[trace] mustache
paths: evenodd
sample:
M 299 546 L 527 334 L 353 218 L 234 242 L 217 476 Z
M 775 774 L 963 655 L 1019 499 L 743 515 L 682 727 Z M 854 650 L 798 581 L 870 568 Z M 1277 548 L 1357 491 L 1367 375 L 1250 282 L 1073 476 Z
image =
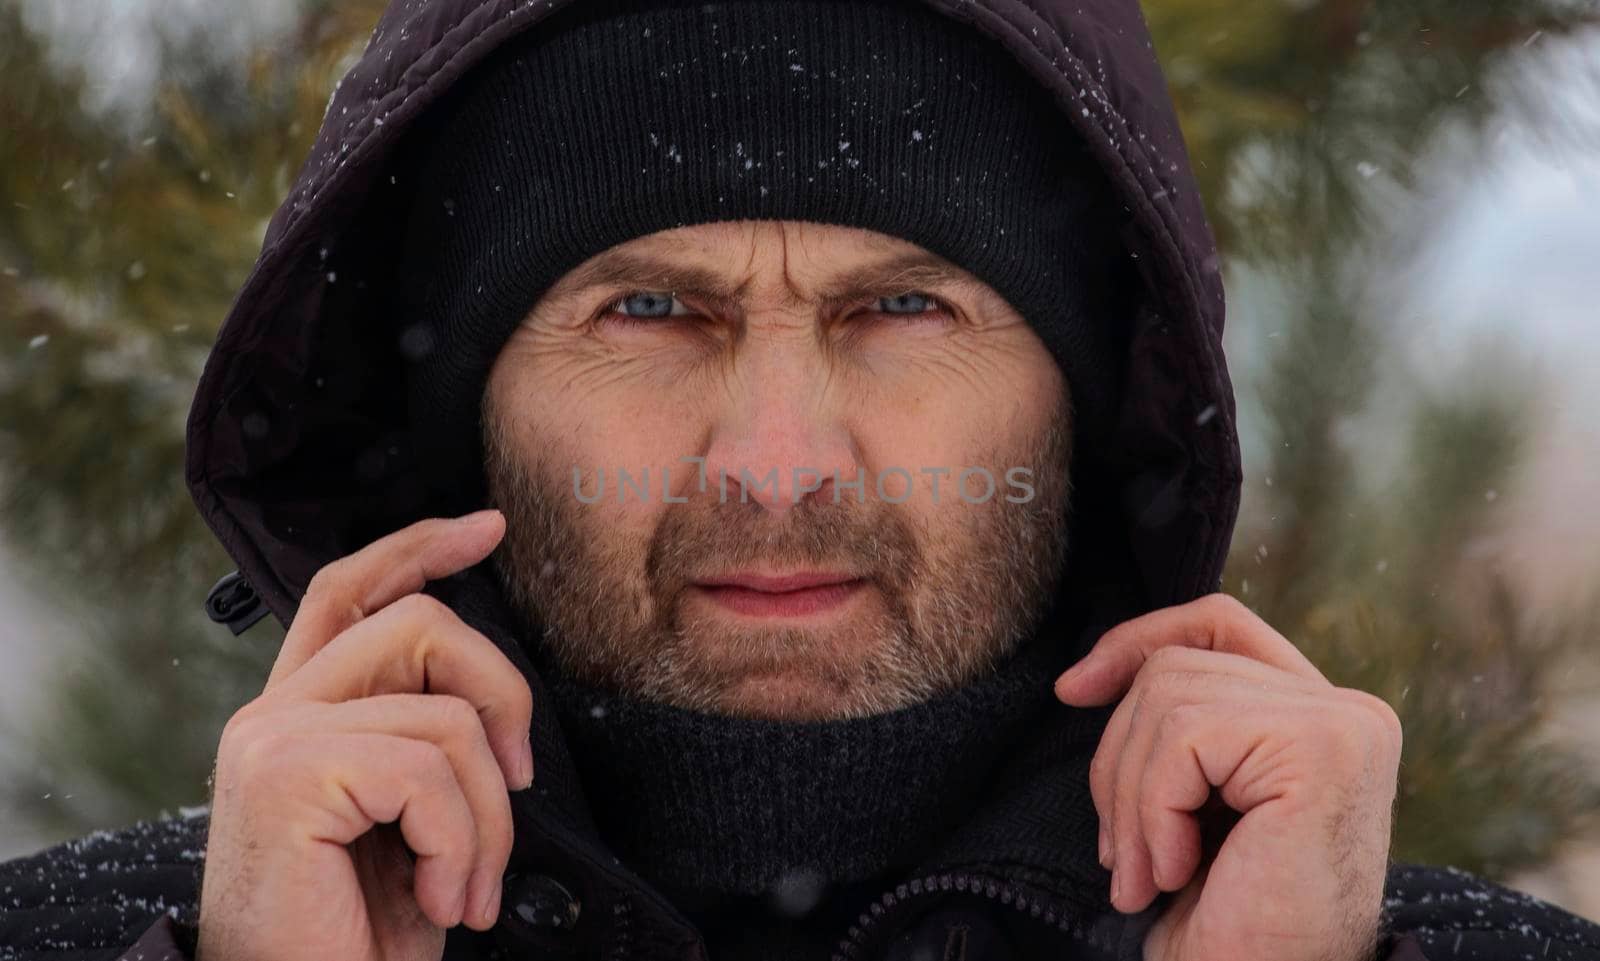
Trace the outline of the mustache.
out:
M 892 590 L 904 590 L 914 583 L 925 562 L 909 513 L 890 504 L 854 504 L 847 499 L 835 505 L 824 500 L 802 501 L 778 516 L 756 503 L 695 499 L 666 512 L 651 539 L 646 560 L 646 576 L 659 597 L 669 597 L 693 583 L 732 571 L 752 568 L 817 569 L 846 572 Z

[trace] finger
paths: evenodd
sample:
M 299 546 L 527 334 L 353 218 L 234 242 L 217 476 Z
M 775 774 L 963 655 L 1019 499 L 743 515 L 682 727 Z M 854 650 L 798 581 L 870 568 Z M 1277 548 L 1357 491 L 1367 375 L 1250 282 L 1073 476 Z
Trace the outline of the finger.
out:
M 1227 594 L 1215 593 L 1187 603 L 1153 611 L 1117 625 L 1101 637 L 1088 654 L 1056 680 L 1055 695 L 1069 705 L 1087 707 L 1108 704 L 1127 690 L 1143 665 L 1156 651 L 1175 646 L 1238 654 L 1322 684 L 1329 684 L 1322 674 L 1295 646 L 1241 603 Z
M 308 661 L 317 651 L 344 630 L 401 597 L 421 591 L 429 580 L 446 577 L 485 559 L 504 534 L 505 518 L 498 510 L 489 509 L 454 518 L 430 518 L 411 524 L 319 569 L 309 583 L 268 680 L 267 691 Z
M 1111 869 L 1115 866 L 1114 846 L 1112 842 L 1115 817 L 1115 796 L 1114 791 L 1116 768 L 1125 749 L 1129 727 L 1141 709 L 1141 699 L 1136 688 L 1120 702 L 1107 724 L 1090 764 L 1089 779 L 1092 800 L 1098 815 L 1098 856 L 1103 867 Z
M 1154 856 L 1156 845 L 1146 834 L 1147 826 L 1145 788 L 1157 761 L 1152 755 L 1157 740 L 1187 722 L 1198 708 L 1216 708 L 1237 719 L 1268 710 L 1308 708 L 1304 691 L 1264 686 L 1254 679 L 1231 674 L 1166 670 L 1137 682 L 1139 710 L 1129 716 L 1123 747 L 1115 763 L 1110 790 L 1113 815 L 1109 826 L 1113 855 L 1113 903 L 1123 910 L 1137 911 L 1150 903 L 1160 890 L 1175 890 L 1183 884 L 1167 887 L 1172 878 L 1158 868 Z M 1199 792 L 1196 807 L 1209 797 L 1209 785 L 1193 778 L 1186 785 Z M 1189 840 L 1180 833 L 1162 837 L 1161 843 L 1176 845 L 1180 853 Z M 1216 737 L 1233 737 L 1229 730 L 1221 730 Z
M 1178 891 L 1188 884 L 1202 865 L 1203 843 L 1198 813 L 1210 800 L 1213 785 L 1207 780 L 1188 738 L 1201 736 L 1216 715 L 1234 712 L 1233 706 L 1216 704 L 1191 704 L 1174 709 L 1157 725 L 1146 765 L 1140 772 L 1142 782 L 1138 789 L 1137 816 L 1148 861 L 1152 887 L 1162 891 Z M 1172 770 L 1162 770 L 1157 777 L 1150 772 L 1155 765 L 1172 765 Z
M 1240 655 L 1170 646 L 1151 655 L 1130 689 L 1109 718 L 1090 766 L 1089 777 L 1092 798 L 1100 817 L 1100 848 L 1102 865 L 1109 868 L 1117 861 L 1111 835 L 1117 812 L 1115 785 L 1119 762 L 1128 749 L 1128 735 L 1150 690 L 1162 690 L 1162 676 L 1241 678 L 1261 687 L 1278 687 L 1312 692 L 1323 688 L 1286 672 Z M 1172 700 L 1157 707 L 1158 712 L 1182 702 Z
M 476 855 L 476 833 L 471 811 L 444 750 L 426 741 L 380 734 L 346 733 L 294 738 L 273 769 L 293 773 L 300 782 L 316 785 L 319 790 L 312 802 L 323 816 L 313 826 L 311 839 L 345 847 L 380 823 L 397 822 L 406 846 L 416 854 L 413 894 L 421 911 L 435 924 L 444 929 L 459 923 L 465 911 L 466 890 Z
M 1284 861 L 1283 840 L 1292 838 L 1293 856 L 1320 864 L 1322 859 L 1346 859 L 1368 846 L 1352 835 L 1352 827 L 1380 821 L 1393 796 L 1379 787 L 1393 780 L 1394 743 L 1378 714 L 1343 690 L 1336 688 L 1311 698 L 1288 691 L 1257 691 L 1251 703 L 1213 700 L 1179 706 L 1166 714 L 1153 736 L 1138 776 L 1136 811 L 1142 839 L 1151 864 L 1151 882 L 1162 890 L 1178 890 L 1192 879 L 1202 856 L 1198 812 L 1216 789 L 1224 805 L 1243 816 L 1223 842 L 1237 844 L 1238 833 L 1254 820 L 1256 840 L 1266 839 L 1276 849 L 1251 852 L 1248 863 Z M 1139 910 L 1155 895 L 1137 889 L 1138 897 L 1124 897 L 1123 910 Z M 1270 809 L 1282 810 L 1285 820 L 1277 829 L 1260 828 Z
M 1214 787 L 1220 790 L 1229 808 L 1245 813 L 1281 796 L 1281 783 L 1264 790 L 1241 785 L 1241 769 L 1253 754 L 1263 751 L 1278 735 L 1301 728 L 1306 712 L 1289 703 L 1253 705 L 1246 716 L 1228 703 L 1187 704 L 1169 713 L 1159 726 L 1141 774 L 1137 816 L 1147 848 L 1154 886 L 1165 891 L 1181 890 L 1201 871 L 1204 852 L 1198 813 L 1208 805 Z M 1123 910 L 1140 910 L 1153 896 L 1128 899 Z M 1314 845 L 1314 838 L 1302 836 L 1305 845 Z
M 533 701 L 526 679 L 492 641 L 463 622 L 449 607 L 428 594 L 409 594 L 343 632 L 300 669 L 284 680 L 269 698 L 335 703 L 388 693 L 424 693 L 453 695 L 472 704 L 509 784 L 524 788 L 534 774 L 529 739 Z
M 511 785 L 496 760 L 478 716 L 470 702 L 449 695 L 391 694 L 346 701 L 297 714 L 297 722 L 307 727 L 332 732 L 385 734 L 430 742 L 445 752 L 471 813 L 476 830 L 477 861 L 465 890 L 467 911 L 461 920 L 473 928 L 486 929 L 496 920 L 504 872 L 511 852 L 513 828 L 508 787 L 519 790 L 527 785 Z

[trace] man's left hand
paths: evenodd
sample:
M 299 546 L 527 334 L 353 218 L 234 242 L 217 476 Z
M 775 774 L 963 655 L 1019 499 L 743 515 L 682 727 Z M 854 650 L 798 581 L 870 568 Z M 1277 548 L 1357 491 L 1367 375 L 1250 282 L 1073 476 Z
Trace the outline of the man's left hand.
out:
M 1092 651 L 1056 681 L 1057 698 L 1084 708 L 1121 700 L 1108 724 L 1090 768 L 1091 791 L 1100 819 L 1101 862 L 1112 871 L 1112 905 L 1125 913 L 1143 910 L 1161 891 L 1180 892 L 1144 941 L 1146 961 L 1213 961 L 1235 957 L 1281 961 L 1355 961 L 1372 957 L 1379 924 L 1401 745 L 1401 726 L 1393 709 L 1373 694 L 1334 686 L 1284 637 L 1230 595 L 1217 593 L 1128 620 L 1102 635 Z M 1238 817 L 1212 857 L 1206 859 L 1201 834 L 1214 794 Z

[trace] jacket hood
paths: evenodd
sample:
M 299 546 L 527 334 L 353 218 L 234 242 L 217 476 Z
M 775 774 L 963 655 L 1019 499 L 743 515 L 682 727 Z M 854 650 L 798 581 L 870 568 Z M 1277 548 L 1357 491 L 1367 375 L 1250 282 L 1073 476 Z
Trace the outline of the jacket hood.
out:
M 311 577 L 321 566 L 434 511 L 407 463 L 405 405 L 372 324 L 362 324 L 367 291 L 358 262 L 377 217 L 363 210 L 375 186 L 388 177 L 401 135 L 473 65 L 573 0 L 394 0 L 384 12 L 359 60 L 336 86 L 310 154 L 266 231 L 260 256 L 231 307 L 204 367 L 187 422 L 185 482 L 205 520 L 272 615 L 287 627 Z M 1099 480 L 1080 488 L 1073 512 L 1097 530 L 1080 535 L 1074 554 L 1096 548 L 1127 555 L 1116 565 L 1095 554 L 1106 582 L 1130 588 L 1134 613 L 1188 600 L 1216 589 L 1238 508 L 1240 469 L 1233 394 L 1222 350 L 1224 303 L 1216 249 L 1152 44 L 1136 0 L 919 0 L 1000 42 L 1053 95 L 1065 124 L 1089 145 L 1128 216 L 1122 239 L 1146 288 L 1128 323 L 1124 400 L 1111 441 L 1094 453 Z

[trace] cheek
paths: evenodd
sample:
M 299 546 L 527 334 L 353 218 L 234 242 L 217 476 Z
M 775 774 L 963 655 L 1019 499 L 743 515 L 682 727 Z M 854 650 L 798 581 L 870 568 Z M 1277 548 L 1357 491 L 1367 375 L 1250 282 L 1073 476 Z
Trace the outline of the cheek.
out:
M 672 465 L 674 476 L 691 467 L 678 459 L 696 453 L 703 417 L 683 406 L 682 391 L 638 368 L 640 363 L 607 355 L 604 351 L 564 342 L 559 336 L 526 334 L 511 342 L 498 360 L 494 384 L 502 411 L 522 423 L 532 443 L 537 443 L 551 461 L 562 466 L 564 483 L 569 489 L 574 465 L 587 473 L 604 468 L 609 483 L 617 470 L 626 470 L 636 478 L 647 468 L 658 500 L 662 467 Z
M 683 496 L 695 477 L 695 466 L 679 459 L 697 452 L 699 417 L 671 400 L 657 385 L 619 374 L 617 364 L 574 351 L 546 348 L 529 337 L 505 349 L 490 380 L 501 418 L 511 421 L 520 446 L 545 464 L 555 491 L 579 526 L 599 544 L 625 556 L 641 557 L 668 504 L 663 497 L 664 477 L 673 496 Z M 623 471 L 631 483 L 622 485 Z
M 983 341 L 977 336 L 905 351 L 891 363 L 876 363 L 870 391 L 871 399 L 857 425 L 856 434 L 869 470 L 901 466 L 916 476 L 924 469 L 949 468 L 940 482 L 940 491 L 950 490 L 962 466 L 986 466 L 998 477 L 1009 465 L 995 462 L 1025 452 L 1054 414 L 1062 383 L 1060 371 L 1041 343 L 1030 334 Z M 932 490 L 933 476 L 920 478 L 919 489 Z

